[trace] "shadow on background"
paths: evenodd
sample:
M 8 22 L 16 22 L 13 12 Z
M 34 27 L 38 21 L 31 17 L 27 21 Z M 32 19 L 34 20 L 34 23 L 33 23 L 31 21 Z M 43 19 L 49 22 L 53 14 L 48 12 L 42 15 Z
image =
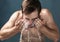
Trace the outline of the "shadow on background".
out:
M 13 13 L 18 10 L 20 9 L 21 4 L 22 0 L 0 0 L 0 28 L 6 23 L 12 14 Z M 59 3 L 60 5 L 60 0 L 56 1 L 58 0 L 40 0 L 43 8 L 48 8 L 51 12 L 55 21 L 59 28 L 59 32 L 60 30 L 60 8 Z M 18 34 L 16 35 L 11 38 L 7 40 L 1 41 L 0 42 L 19 42 L 19 40 L 20 34 Z M 52 41 L 46 38 L 46 42 L 50 42 Z

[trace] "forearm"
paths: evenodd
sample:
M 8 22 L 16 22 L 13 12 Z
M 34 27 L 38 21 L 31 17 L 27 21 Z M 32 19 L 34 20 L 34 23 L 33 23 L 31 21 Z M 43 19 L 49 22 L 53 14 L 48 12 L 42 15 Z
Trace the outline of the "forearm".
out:
M 53 32 L 53 30 L 51 31 L 45 27 L 41 28 L 40 29 L 40 30 L 44 35 L 53 40 L 58 40 L 58 33 L 57 32 Z
M 14 27 L 13 27 L 9 29 L 5 29 L 0 31 L 0 39 L 3 40 L 9 38 L 19 32 L 19 31 L 16 27 L 15 25 Z

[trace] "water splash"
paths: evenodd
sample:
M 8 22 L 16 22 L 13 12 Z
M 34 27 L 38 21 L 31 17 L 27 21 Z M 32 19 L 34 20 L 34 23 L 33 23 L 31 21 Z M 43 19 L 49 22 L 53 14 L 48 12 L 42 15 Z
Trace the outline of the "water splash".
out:
M 21 30 L 20 42 L 22 42 L 22 35 L 24 30 L 28 28 L 29 24 L 29 22 L 25 21 L 24 20 L 24 25 L 22 31 Z M 40 42 L 41 42 L 41 36 L 39 31 L 37 27 L 37 34 L 39 38 Z M 30 35 L 29 30 L 27 30 L 28 32 L 28 40 L 26 41 L 30 42 Z
M 29 22 L 25 21 L 24 22 L 23 29 L 22 29 L 20 38 L 20 42 L 22 42 L 22 34 L 25 29 L 28 28 Z M 28 34 L 28 42 L 29 40 L 29 32 Z

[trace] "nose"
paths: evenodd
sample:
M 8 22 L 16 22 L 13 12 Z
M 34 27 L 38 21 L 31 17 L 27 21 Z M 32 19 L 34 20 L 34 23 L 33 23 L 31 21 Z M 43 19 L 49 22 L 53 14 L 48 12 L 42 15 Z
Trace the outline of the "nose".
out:
M 31 20 L 29 20 L 29 25 L 32 25 L 33 21 Z
M 35 26 L 33 21 L 30 20 L 29 22 L 29 26 L 27 27 L 31 28 Z

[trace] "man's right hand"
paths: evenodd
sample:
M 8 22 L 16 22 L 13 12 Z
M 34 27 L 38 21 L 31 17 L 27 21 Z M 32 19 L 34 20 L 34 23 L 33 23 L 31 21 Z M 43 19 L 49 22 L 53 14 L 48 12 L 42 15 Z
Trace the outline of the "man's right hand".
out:
M 20 30 L 21 30 L 24 24 L 23 23 L 23 19 L 21 19 L 15 22 L 15 26 Z

